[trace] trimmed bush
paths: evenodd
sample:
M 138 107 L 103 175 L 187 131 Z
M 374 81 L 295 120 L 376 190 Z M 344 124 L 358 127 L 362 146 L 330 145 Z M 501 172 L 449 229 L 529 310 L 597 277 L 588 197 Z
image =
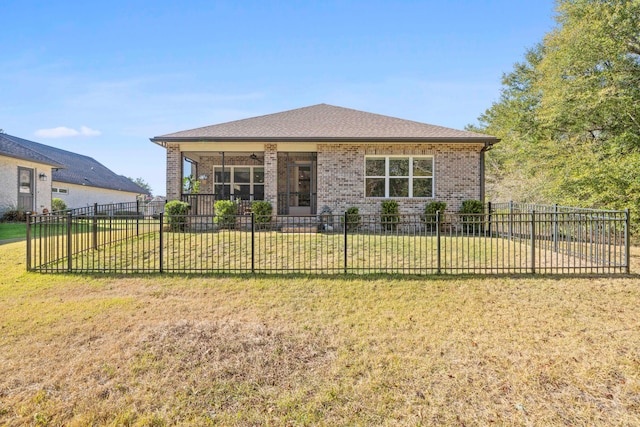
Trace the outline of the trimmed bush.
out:
M 271 222 L 273 209 L 271 203 L 267 201 L 253 201 L 251 205 L 251 209 L 254 214 L 254 220 L 256 224 L 260 228 L 265 228 Z
M 361 217 L 359 214 L 359 208 L 354 206 L 353 207 L 349 207 L 346 211 L 347 231 L 357 231 L 360 227 Z
M 235 220 L 237 213 L 237 205 L 234 201 L 226 200 L 219 200 L 215 202 L 214 207 L 215 215 L 214 219 L 214 223 L 218 225 L 219 228 L 224 228 L 231 229 L 235 228 Z
M 424 224 L 427 231 L 432 231 L 436 230 L 436 224 L 437 212 L 440 211 L 440 222 L 442 222 L 442 217 L 444 214 L 447 206 L 446 202 L 441 202 L 436 201 L 425 204 L 424 213 L 421 219 Z
M 186 216 L 188 213 L 190 206 L 185 202 L 175 200 L 168 202 L 165 206 L 165 212 L 170 231 L 182 231 L 186 230 L 187 226 L 187 220 Z
M 62 212 L 67 210 L 67 206 L 65 202 L 62 199 L 58 198 L 53 198 L 51 202 L 52 212 L 58 212 L 62 213 Z
M 482 202 L 478 200 L 464 200 L 459 211 L 462 215 L 463 231 L 471 233 L 479 233 L 483 231 L 483 223 L 482 225 L 483 218 L 484 206 Z
M 381 224 L 384 230 L 391 231 L 395 231 L 399 222 L 400 222 L 399 207 L 398 202 L 394 200 L 386 200 L 381 203 L 382 212 L 381 219 Z
M 0 219 L 0 222 L 26 222 L 26 216 L 25 212 L 16 208 L 10 208 L 9 210 L 5 211 Z

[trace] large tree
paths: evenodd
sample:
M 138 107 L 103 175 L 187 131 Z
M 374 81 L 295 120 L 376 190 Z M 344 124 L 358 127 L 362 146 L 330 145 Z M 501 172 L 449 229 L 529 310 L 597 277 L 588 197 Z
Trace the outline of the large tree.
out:
M 139 177 L 134 179 L 134 178 L 129 177 L 128 179 L 147 191 L 148 191 L 149 195 L 152 195 L 152 189 L 150 185 L 144 179 Z
M 557 25 L 539 45 L 527 52 L 524 62 L 516 64 L 513 70 L 504 76 L 501 98 L 479 118 L 479 129 L 503 139 L 488 156 L 488 193 L 493 198 L 616 208 L 628 207 L 640 215 L 640 0 L 559 0 L 557 4 Z

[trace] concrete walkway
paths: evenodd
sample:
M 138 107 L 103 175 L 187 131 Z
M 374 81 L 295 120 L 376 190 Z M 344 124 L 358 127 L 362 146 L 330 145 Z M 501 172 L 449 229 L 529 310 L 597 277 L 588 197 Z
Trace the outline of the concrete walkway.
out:
M 0 240 L 0 245 L 17 242 L 26 240 L 26 237 L 19 237 L 21 238 L 16 238 L 10 239 Z

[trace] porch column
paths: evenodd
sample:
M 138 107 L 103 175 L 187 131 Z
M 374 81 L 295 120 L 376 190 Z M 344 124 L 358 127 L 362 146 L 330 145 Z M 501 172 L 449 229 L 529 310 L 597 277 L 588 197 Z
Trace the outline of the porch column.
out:
M 278 186 L 277 188 L 278 174 L 277 144 L 264 144 L 264 196 L 265 200 L 271 203 L 275 215 L 278 211 Z
M 166 147 L 167 158 L 166 165 L 166 196 L 167 200 L 179 200 L 181 196 L 182 186 L 182 158 L 179 144 L 172 144 L 168 143 Z

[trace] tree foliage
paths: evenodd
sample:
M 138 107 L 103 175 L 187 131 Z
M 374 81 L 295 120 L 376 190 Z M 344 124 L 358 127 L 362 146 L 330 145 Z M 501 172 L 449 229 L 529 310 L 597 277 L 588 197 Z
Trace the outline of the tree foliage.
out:
M 134 179 L 134 178 L 129 177 L 128 179 L 130 180 L 148 192 L 149 195 L 152 195 L 152 189 L 149 183 L 147 183 L 144 179 L 139 177 Z
M 479 119 L 479 126 L 471 128 L 495 135 L 503 140 L 487 155 L 487 193 L 494 199 L 567 204 L 619 209 L 630 208 L 638 220 L 640 212 L 640 79 L 640 0 L 559 0 L 557 4 L 556 27 L 536 46 L 527 52 L 523 62 L 515 64 L 513 70 L 503 76 L 501 96 Z

